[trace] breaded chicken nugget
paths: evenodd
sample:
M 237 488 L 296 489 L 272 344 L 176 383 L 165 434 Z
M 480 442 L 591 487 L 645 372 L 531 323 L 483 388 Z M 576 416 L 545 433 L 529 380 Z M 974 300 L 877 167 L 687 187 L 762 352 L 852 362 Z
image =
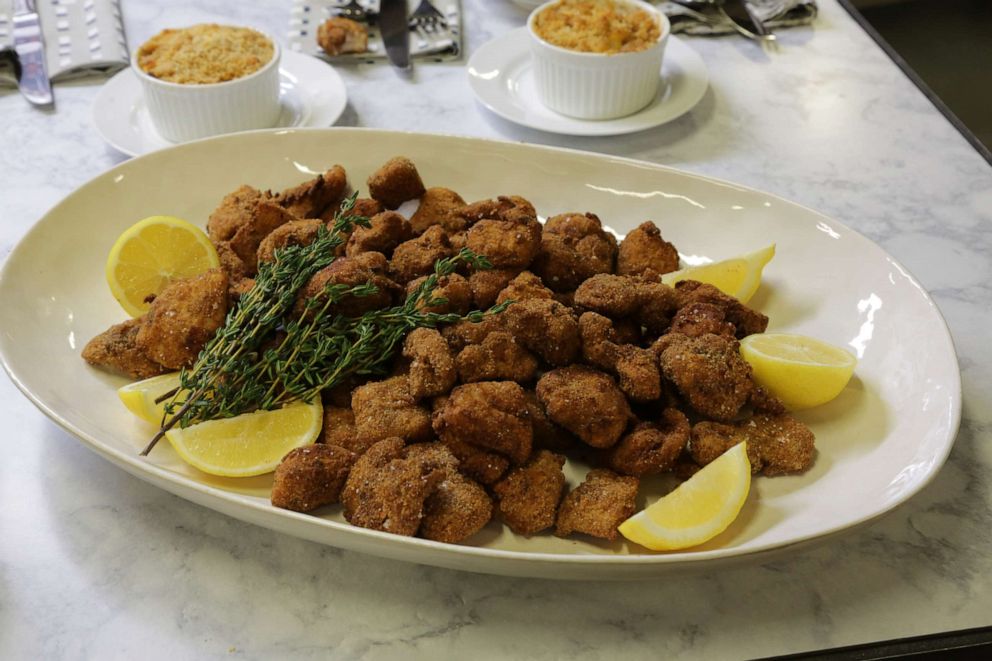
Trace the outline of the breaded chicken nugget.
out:
M 537 214 L 533 205 L 523 197 L 512 195 L 514 196 L 500 196 L 494 199 L 481 200 L 465 206 L 458 211 L 458 215 L 470 226 L 484 219 L 507 220 L 514 221 L 537 220 Z
M 670 470 L 674 465 L 689 442 L 690 434 L 690 426 L 687 417 L 675 408 L 666 408 L 661 414 L 657 422 L 642 422 L 625 435 L 618 444 L 611 449 L 608 458 L 609 466 L 619 473 L 636 476 L 652 475 Z
M 576 440 L 574 436 L 553 422 L 547 415 L 535 392 L 527 389 L 525 395 L 532 425 L 534 440 L 534 448 L 541 448 L 557 452 L 561 452 L 574 446 Z
M 485 256 L 495 268 L 512 269 L 523 269 L 530 265 L 540 248 L 542 229 L 541 223 L 534 219 L 519 221 L 483 219 L 471 226 L 467 234 L 467 247 L 477 254 Z
M 478 309 L 487 309 L 495 303 L 499 293 L 507 287 L 520 273 L 520 269 L 510 268 L 504 269 L 494 268 L 494 269 L 474 271 L 469 276 L 468 280 L 472 293 L 474 306 Z
M 389 160 L 368 178 L 367 185 L 370 196 L 380 202 L 388 209 L 395 209 L 408 200 L 422 197 L 426 191 L 420 176 L 413 162 L 403 156 L 397 156 Z
M 308 512 L 325 505 L 334 504 L 338 501 L 352 464 L 357 459 L 357 455 L 342 447 L 324 444 L 317 444 L 294 449 L 284 457 L 275 472 L 271 495 L 271 503 L 276 507 L 301 512 Z
M 775 396 L 760 386 L 754 385 L 749 402 L 755 412 L 760 413 L 778 414 L 785 413 L 787 410 L 783 402 Z
M 574 301 L 576 305 L 613 319 L 617 319 L 627 317 L 635 313 L 644 303 L 644 299 L 642 283 L 635 278 L 604 273 L 592 276 L 579 285 L 575 292 Z
M 344 285 L 351 287 L 367 283 L 373 284 L 377 289 L 376 293 L 366 296 L 347 295 L 336 304 L 332 312 L 346 316 L 358 317 L 368 311 L 388 306 L 393 303 L 393 295 L 402 290 L 384 274 L 388 264 L 382 253 L 367 252 L 351 257 L 338 258 L 328 266 L 314 274 L 300 292 L 297 299 L 295 310 L 296 314 L 302 315 L 312 298 L 320 302 L 326 301 L 325 289 L 330 285 Z
M 642 304 L 633 317 L 637 323 L 645 328 L 649 336 L 657 336 L 665 332 L 669 327 L 672 318 L 679 306 L 677 296 L 674 289 L 660 282 L 642 282 L 639 288 L 642 296 Z
M 368 48 L 368 28 L 364 25 L 350 19 L 338 16 L 333 16 L 318 26 L 317 43 L 326 54 L 333 56 L 355 53 L 365 53 Z
M 423 300 L 416 308 L 426 313 L 446 314 L 451 313 L 465 315 L 472 307 L 472 293 L 467 278 L 457 273 L 453 273 L 440 277 L 431 295 L 432 299 L 442 299 L 446 302 L 435 305 L 426 305 Z M 421 276 L 409 282 L 406 289 L 407 296 L 410 296 L 429 276 Z
M 212 269 L 197 276 L 177 281 L 167 286 L 153 301 L 135 340 L 144 353 L 156 363 L 174 369 L 192 366 L 201 350 L 223 324 L 227 313 L 228 303 L 228 277 L 222 269 Z
M 567 495 L 562 502 L 558 512 L 555 535 L 562 537 L 577 532 L 613 541 L 619 537 L 618 526 L 634 513 L 639 482 L 636 477 L 620 476 L 608 470 L 594 469 L 587 474 L 585 481 Z
M 492 485 L 502 477 L 510 467 L 510 460 L 506 457 L 495 452 L 488 451 L 461 441 L 449 435 L 441 438 L 442 443 L 447 446 L 459 461 L 458 469 L 460 473 L 484 485 Z M 434 414 L 435 421 L 441 415 L 440 408 Z
M 230 248 L 243 262 L 248 276 L 253 276 L 257 269 L 257 252 L 262 240 L 278 227 L 296 219 L 294 215 L 282 207 L 267 194 L 248 186 L 243 186 L 224 198 L 219 206 L 209 217 L 207 225 L 208 233 L 213 243 L 226 242 Z
M 261 242 L 257 252 L 257 263 L 269 262 L 274 260 L 274 251 L 289 246 L 306 246 L 316 240 L 320 228 L 324 226 L 323 221 L 316 219 L 292 220 L 270 232 Z
M 381 203 L 371 198 L 364 198 L 358 197 L 355 202 L 350 213 L 354 215 L 370 218 L 386 210 Z M 337 214 L 339 210 L 339 205 L 330 205 L 319 217 L 328 223 L 329 227 Z
M 430 411 L 417 405 L 416 400 L 411 393 L 407 376 L 397 376 L 381 381 L 368 383 L 354 389 L 352 396 L 352 408 L 355 417 L 356 433 L 356 440 L 361 443 L 375 442 L 390 437 L 398 437 L 410 443 L 429 441 L 432 436 Z
M 404 456 L 404 441 L 399 438 L 389 438 L 376 443 L 354 463 L 341 494 L 345 517 L 352 525 L 404 535 L 411 536 L 417 532 L 422 520 L 425 501 L 444 478 L 444 470 L 431 462 L 423 461 L 417 458 L 409 459 Z
M 565 484 L 565 478 L 562 469 L 565 462 L 565 456 L 540 449 L 526 465 L 511 470 L 504 479 L 494 485 L 493 490 L 497 497 L 497 511 L 501 519 L 515 533 L 528 536 L 538 533 L 554 525 L 558 506 Z
M 457 377 L 455 363 L 447 343 L 437 330 L 429 328 L 417 328 L 410 332 L 405 339 L 402 355 L 411 361 L 409 368 L 408 381 L 411 395 L 417 399 L 439 395 L 448 392 L 455 384 Z
M 678 299 L 679 309 L 694 303 L 708 303 L 720 307 L 724 310 L 725 320 L 733 324 L 737 331 L 736 335 L 739 340 L 748 335 L 765 332 L 769 320 L 767 316 L 746 306 L 736 299 L 722 292 L 714 286 L 691 280 L 685 280 L 676 284 L 675 289 Z
M 523 389 L 516 383 L 505 381 L 467 384 L 454 388 L 444 405 L 433 420 L 434 429 L 443 442 L 456 441 L 503 454 L 516 464 L 524 463 L 531 454 L 533 433 Z
M 409 220 L 415 233 L 420 234 L 433 225 L 440 225 L 446 232 L 453 233 L 467 230 L 468 223 L 456 213 L 466 204 L 463 198 L 454 191 L 443 187 L 433 187 L 427 189 L 421 197 L 419 207 Z
M 621 390 L 634 401 L 650 401 L 658 399 L 661 395 L 661 377 L 656 356 L 652 351 L 628 344 L 624 345 L 616 344 L 617 336 L 610 319 L 594 312 L 586 312 L 579 319 L 579 323 L 583 358 L 589 363 L 599 368 L 613 372 L 618 376 Z
M 646 221 L 625 236 L 619 247 L 616 272 L 620 275 L 641 275 L 650 269 L 660 275 L 678 270 L 679 266 L 679 255 L 674 245 L 664 240 L 658 227 L 651 221 Z
M 694 338 L 679 334 L 668 334 L 658 341 L 656 351 L 660 351 L 660 366 L 665 377 L 675 385 L 679 392 L 696 411 L 709 418 L 722 421 L 733 420 L 749 398 L 753 389 L 750 366 L 740 357 L 738 341 L 715 335 L 709 334 Z
M 670 328 L 670 332 L 683 334 L 690 337 L 698 337 L 705 334 L 712 334 L 732 338 L 736 337 L 736 327 L 730 322 L 726 320 L 725 308 L 715 304 L 702 302 L 693 302 L 680 308 L 673 317 Z
M 545 299 L 529 299 L 512 304 L 499 316 L 505 328 L 511 332 L 518 342 L 541 358 L 550 365 L 555 366 L 567 365 L 573 361 L 579 352 L 580 344 L 578 321 L 572 309 L 567 307 L 556 301 Z
M 82 352 L 82 358 L 91 365 L 121 373 L 136 379 L 145 379 L 171 371 L 148 357 L 136 342 L 136 338 L 145 318 L 139 317 L 114 325 L 88 342 Z
M 420 276 L 425 276 L 434 272 L 435 263 L 439 260 L 454 255 L 454 251 L 446 233 L 440 226 L 435 225 L 430 227 L 418 237 L 404 242 L 397 246 L 394 251 L 390 263 L 389 271 L 394 280 L 399 283 L 405 284 Z
M 234 236 L 250 218 L 257 204 L 262 201 L 271 200 L 271 195 L 248 185 L 243 185 L 224 197 L 219 205 L 208 218 L 207 227 L 208 236 L 214 244 L 221 241 L 230 241 Z
M 497 304 L 510 300 L 517 302 L 532 299 L 554 299 L 553 292 L 545 286 L 539 277 L 529 271 L 523 271 L 513 278 L 504 289 L 500 291 L 496 299 Z
M 617 243 L 614 235 L 604 230 L 598 217 L 593 214 L 566 213 L 549 218 L 544 228 L 541 248 L 531 267 L 532 271 L 542 278 L 546 286 L 559 293 L 574 290 L 585 280 L 599 273 L 612 273 L 617 252 Z
M 323 422 L 323 430 L 320 442 L 329 445 L 335 445 L 349 450 L 357 455 L 363 454 L 371 445 L 371 441 L 358 442 L 354 415 L 349 403 L 349 407 L 338 407 L 330 405 L 324 405 Z
M 245 281 L 249 281 L 253 282 L 250 277 L 248 267 L 244 262 L 233 250 L 228 241 L 215 241 L 214 246 L 219 258 L 220 268 L 227 273 L 229 280 L 229 293 L 233 293 L 241 287 Z
M 442 335 L 448 343 L 453 352 L 457 354 L 467 346 L 481 343 L 491 333 L 504 330 L 501 319 L 502 315 L 486 315 L 480 323 L 464 320 L 445 326 L 441 329 Z
M 385 211 L 374 216 L 370 220 L 372 226 L 368 227 L 357 226 L 352 232 L 347 243 L 345 254 L 351 256 L 370 251 L 382 253 L 388 258 L 399 244 L 414 238 L 414 233 L 409 221 L 400 214 L 393 211 Z
M 525 383 L 533 380 L 538 368 L 538 361 L 531 353 L 518 344 L 510 333 L 500 331 L 491 333 L 480 343 L 468 346 L 458 353 L 455 361 L 459 380 L 463 383 L 486 381 L 505 380 Z
M 430 540 L 456 544 L 467 539 L 479 531 L 492 519 L 493 511 L 492 500 L 483 487 L 473 480 L 456 471 L 445 472 L 445 477 L 428 497 L 424 506 L 424 512 L 419 531 L 420 536 Z
M 301 184 L 284 190 L 277 194 L 274 200 L 296 218 L 319 218 L 326 209 L 336 208 L 344 197 L 348 184 L 345 169 L 339 165 L 334 165 L 323 174 Z
M 733 424 L 710 422 L 700 422 L 693 426 L 689 448 L 693 460 L 703 467 L 740 442 L 745 441 L 748 457 L 751 463 L 752 472 L 770 476 L 807 471 L 812 465 L 815 451 L 815 436 L 809 428 L 788 414 L 757 414 L 750 418 Z
M 577 436 L 588 445 L 599 448 L 611 447 L 618 441 L 631 417 L 631 411 L 626 399 L 613 380 L 602 372 L 580 365 L 573 365 L 546 373 L 538 382 L 536 392 L 550 419 Z

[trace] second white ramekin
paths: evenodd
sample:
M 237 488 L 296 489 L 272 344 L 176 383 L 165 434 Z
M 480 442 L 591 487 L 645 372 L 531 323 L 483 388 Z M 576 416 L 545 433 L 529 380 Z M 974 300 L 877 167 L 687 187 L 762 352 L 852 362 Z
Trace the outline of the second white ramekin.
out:
M 568 50 L 546 42 L 535 33 L 534 24 L 537 15 L 559 0 L 553 0 L 535 8 L 528 20 L 534 77 L 540 101 L 551 110 L 574 118 L 596 120 L 614 119 L 632 114 L 644 108 L 655 98 L 659 88 L 661 65 L 670 30 L 670 24 L 666 16 L 651 5 L 639 0 L 621 0 L 646 11 L 659 21 L 660 38 L 653 46 L 641 51 L 612 54 L 590 53 Z
M 279 100 L 280 87 L 279 66 L 281 51 L 277 42 L 266 34 L 274 48 L 272 59 L 258 70 L 246 76 L 221 83 L 205 84 L 181 84 L 164 81 L 149 75 L 137 65 L 137 48 L 132 57 L 131 65 L 142 86 L 144 97 L 151 119 L 161 136 L 173 142 L 182 142 L 215 135 L 274 126 L 281 112 Z

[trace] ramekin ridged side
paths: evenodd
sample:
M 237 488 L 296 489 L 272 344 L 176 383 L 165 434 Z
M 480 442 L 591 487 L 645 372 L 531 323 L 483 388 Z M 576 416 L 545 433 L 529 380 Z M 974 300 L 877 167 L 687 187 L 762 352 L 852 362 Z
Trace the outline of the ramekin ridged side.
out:
M 157 79 L 143 72 L 137 64 L 137 48 L 132 59 L 132 67 L 141 83 L 149 115 L 161 136 L 173 142 L 183 142 L 205 137 L 238 131 L 273 127 L 281 112 L 279 100 L 280 82 L 279 76 L 280 46 L 269 36 L 275 50 L 272 59 L 260 69 L 246 76 L 229 81 L 211 84 L 178 84 Z

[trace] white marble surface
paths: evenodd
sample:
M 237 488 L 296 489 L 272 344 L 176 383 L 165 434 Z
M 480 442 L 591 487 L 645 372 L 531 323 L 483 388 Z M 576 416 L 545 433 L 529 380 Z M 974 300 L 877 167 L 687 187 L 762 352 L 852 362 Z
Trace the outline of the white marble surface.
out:
M 398 563 L 325 548 L 235 521 L 166 494 L 118 470 L 86 450 L 32 407 L 5 377 L 0 380 L 0 659 L 82 658 L 533 658 L 738 658 L 763 656 L 992 624 L 992 351 L 986 338 L 992 322 L 992 170 L 832 0 L 824 0 L 816 27 L 781 31 L 782 52 L 769 56 L 739 38 L 690 39 L 711 67 L 712 88 L 689 116 L 660 129 L 621 138 L 573 139 L 523 130 L 485 113 L 473 100 L 460 64 L 421 65 L 407 81 L 387 67 L 342 69 L 352 98 L 341 124 L 453 133 L 568 146 L 646 159 L 767 189 L 827 213 L 867 234 L 895 255 L 934 293 L 958 345 L 964 381 L 964 420 L 949 462 L 929 487 L 901 508 L 871 526 L 778 560 L 636 584 L 556 583 L 473 575 Z M 57 86 L 58 112 L 31 110 L 15 91 L 0 90 L 0 254 L 4 259 L 30 225 L 63 195 L 123 158 L 103 145 L 90 124 L 90 107 L 100 82 Z M 166 6 L 136 0 L 123 3 L 128 33 L 134 45 L 163 27 L 204 20 L 237 21 L 279 32 L 286 26 L 288 3 L 174 2 Z M 498 0 L 467 0 L 467 50 L 524 21 L 519 9 Z

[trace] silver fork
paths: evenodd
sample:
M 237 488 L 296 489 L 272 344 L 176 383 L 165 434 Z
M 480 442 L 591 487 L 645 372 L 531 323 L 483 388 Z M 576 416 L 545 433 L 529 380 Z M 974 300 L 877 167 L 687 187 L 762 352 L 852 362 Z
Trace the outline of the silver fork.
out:
M 409 24 L 410 28 L 430 34 L 441 31 L 448 30 L 448 24 L 443 14 L 428 0 L 421 0 L 419 4 L 411 14 L 409 18 Z
M 350 0 L 345 4 L 336 6 L 332 8 L 335 16 L 359 22 L 368 22 L 371 14 L 355 0 Z

